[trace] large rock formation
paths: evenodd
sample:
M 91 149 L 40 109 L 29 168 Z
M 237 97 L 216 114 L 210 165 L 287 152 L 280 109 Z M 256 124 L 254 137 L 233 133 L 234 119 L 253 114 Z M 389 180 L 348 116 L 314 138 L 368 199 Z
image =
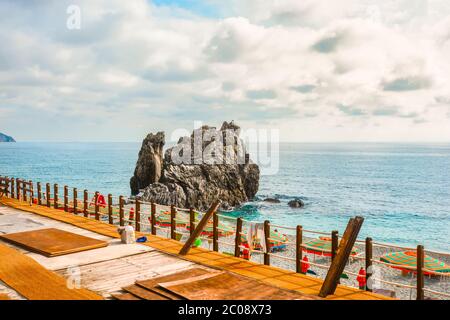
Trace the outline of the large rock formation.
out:
M 3 135 L 0 131 L 0 142 L 16 142 L 13 137 L 4 134 Z
M 163 148 L 165 141 L 165 136 L 163 132 L 159 132 L 155 135 L 151 133 L 144 139 L 139 153 L 134 175 L 130 181 L 130 185 L 132 194 L 137 194 L 139 190 L 144 188 L 151 184 L 159 181 L 161 177 L 163 161 Z
M 133 195 L 137 195 L 145 201 L 152 201 L 165 205 L 173 204 L 179 207 L 187 208 L 191 207 L 201 210 L 206 210 L 214 200 L 219 199 L 223 201 L 223 207 L 236 206 L 253 198 L 259 188 L 259 167 L 250 160 L 243 142 L 239 137 L 240 129 L 233 123 L 224 122 L 220 130 L 207 126 L 194 130 L 190 137 L 181 137 L 175 146 L 166 150 L 161 168 L 158 165 L 164 143 L 164 135 L 158 132 L 159 139 L 150 133 L 144 141 L 137 163 L 135 173 L 130 182 Z

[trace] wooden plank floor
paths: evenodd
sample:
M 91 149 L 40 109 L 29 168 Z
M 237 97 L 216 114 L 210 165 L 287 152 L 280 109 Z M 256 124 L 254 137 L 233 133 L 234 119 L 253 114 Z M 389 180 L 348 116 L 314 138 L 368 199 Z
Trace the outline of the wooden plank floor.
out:
M 102 297 L 86 289 L 68 289 L 66 279 L 45 268 L 31 258 L 10 247 L 0 244 L 0 256 L 8 258 L 6 259 L 0 259 L 0 278 L 2 281 L 28 299 L 35 300 L 98 300 Z
M 207 266 L 228 271 L 262 281 L 269 284 L 307 294 L 318 295 L 323 280 L 274 267 L 261 265 L 256 263 L 200 248 L 193 248 L 187 256 L 179 256 L 178 253 L 182 246 L 180 242 L 173 240 L 146 234 L 148 241 L 143 244 L 165 253 L 174 255 L 179 258 Z M 111 225 L 80 216 L 75 215 L 43 206 L 31 205 L 14 199 L 6 198 L 1 198 L 0 202 L 7 206 L 46 217 L 69 224 L 103 235 L 115 238 L 119 237 L 116 231 L 116 226 Z M 366 300 L 391 300 L 392 298 L 348 287 L 342 285 L 338 285 L 335 294 L 327 297 L 327 299 Z M 144 234 L 137 232 L 137 236 L 142 236 Z

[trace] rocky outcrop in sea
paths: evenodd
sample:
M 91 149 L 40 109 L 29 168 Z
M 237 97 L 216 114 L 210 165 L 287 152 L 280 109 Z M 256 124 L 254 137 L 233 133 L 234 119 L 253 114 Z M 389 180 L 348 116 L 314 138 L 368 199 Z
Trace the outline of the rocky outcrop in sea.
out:
M 144 140 L 140 151 L 134 174 L 130 181 L 131 193 L 144 201 L 151 201 L 161 204 L 168 205 L 173 204 L 178 207 L 188 208 L 192 207 L 199 210 L 207 210 L 214 200 L 218 199 L 222 200 L 222 209 L 229 209 L 252 199 L 258 191 L 260 171 L 258 165 L 252 162 L 240 137 L 240 128 L 232 122 L 224 122 L 219 130 L 214 127 L 204 126 L 193 131 L 190 136 L 182 137 L 174 147 L 169 148 L 163 153 L 163 147 L 165 143 L 165 137 L 163 131 L 156 134 L 149 133 Z

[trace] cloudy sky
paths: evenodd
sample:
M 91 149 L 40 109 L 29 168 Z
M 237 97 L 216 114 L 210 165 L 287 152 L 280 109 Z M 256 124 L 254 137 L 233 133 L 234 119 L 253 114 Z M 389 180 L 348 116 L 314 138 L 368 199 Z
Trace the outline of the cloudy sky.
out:
M 139 141 L 147 132 L 180 128 L 192 129 L 195 120 L 218 126 L 223 120 L 234 120 L 244 127 L 279 129 L 282 141 L 450 141 L 450 1 L 446 0 L 226 0 L 124 0 L 68 1 L 0 0 L 0 131 L 12 135 L 18 140 L 97 141 Z M 73 4 L 79 6 L 81 13 L 80 29 L 67 29 L 67 7 Z

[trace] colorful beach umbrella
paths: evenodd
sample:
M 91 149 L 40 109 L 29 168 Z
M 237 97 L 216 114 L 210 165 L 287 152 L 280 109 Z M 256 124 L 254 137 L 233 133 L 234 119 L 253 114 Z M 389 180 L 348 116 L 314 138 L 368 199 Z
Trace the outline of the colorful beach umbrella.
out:
M 287 236 L 277 231 L 273 230 L 271 230 L 269 239 L 270 247 L 271 251 L 280 250 L 281 250 L 285 249 L 288 241 Z M 252 244 L 254 250 L 261 250 L 261 248 L 260 239 L 254 239 L 253 243 Z M 241 237 L 241 241 L 243 242 L 247 242 L 247 238 L 244 233 Z
M 401 270 L 406 273 L 416 273 L 416 271 L 401 266 L 408 266 L 413 268 L 417 268 L 417 253 L 414 251 L 404 251 L 402 252 L 392 252 L 380 257 L 380 261 L 388 263 L 397 265 L 399 266 L 391 266 L 392 268 Z M 424 271 L 424 275 L 436 275 L 435 273 L 450 273 L 450 266 L 439 260 L 435 258 L 425 255 L 424 260 L 424 268 L 429 270 L 433 272 Z
M 218 231 L 219 237 L 229 236 L 235 233 L 233 228 L 219 221 L 218 226 Z M 214 226 L 213 228 L 213 223 L 210 219 L 205 227 L 202 232 L 201 235 L 211 237 L 213 236 L 213 232 Z M 186 229 L 190 230 L 190 226 L 188 224 L 186 228 Z M 195 222 L 198 223 L 198 221 Z
M 171 227 L 171 215 L 169 211 L 161 211 L 161 213 L 155 217 L 155 224 L 161 227 Z M 182 227 L 180 228 L 186 227 L 187 223 L 187 221 L 183 219 L 176 217 L 175 219 L 175 223 L 176 227 Z M 149 217 L 149 221 L 151 220 Z
M 317 255 L 325 256 L 326 257 L 330 257 L 332 256 L 331 251 L 332 243 L 330 238 L 323 237 L 319 237 L 321 238 L 311 240 L 305 243 L 302 249 L 305 252 Z M 351 254 L 353 256 L 359 253 L 357 248 L 353 248 Z

